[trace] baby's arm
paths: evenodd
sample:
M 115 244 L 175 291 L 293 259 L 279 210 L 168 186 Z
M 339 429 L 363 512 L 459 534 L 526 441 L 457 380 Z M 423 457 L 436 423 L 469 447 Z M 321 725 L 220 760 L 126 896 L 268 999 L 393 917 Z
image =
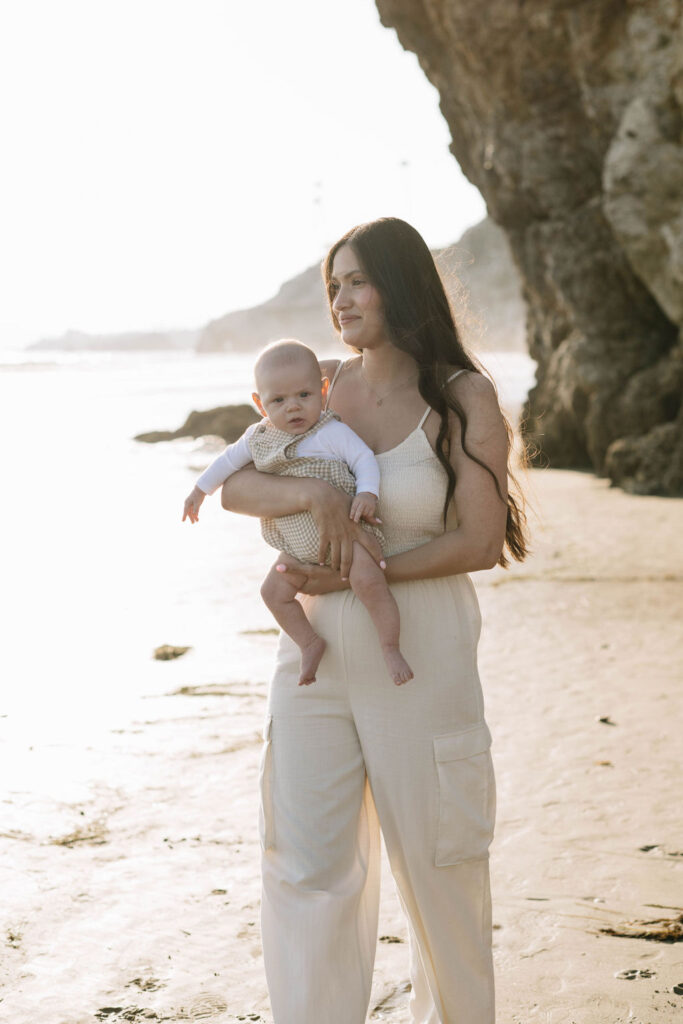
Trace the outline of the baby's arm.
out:
M 215 458 L 198 479 L 193 489 L 185 500 L 183 517 L 182 522 L 188 517 L 191 523 L 197 522 L 199 509 L 206 495 L 214 493 L 232 474 L 248 465 L 252 460 L 249 444 L 249 438 L 259 424 L 254 424 L 235 442 L 227 446 L 221 454 Z
M 320 432 L 320 441 L 326 445 L 331 454 L 347 463 L 356 480 L 356 496 L 350 510 L 350 516 L 356 523 L 363 517 L 369 522 L 375 522 L 376 503 L 379 493 L 380 472 L 378 463 L 372 451 L 359 436 L 346 425 L 335 420 Z M 364 511 L 357 511 L 361 506 Z

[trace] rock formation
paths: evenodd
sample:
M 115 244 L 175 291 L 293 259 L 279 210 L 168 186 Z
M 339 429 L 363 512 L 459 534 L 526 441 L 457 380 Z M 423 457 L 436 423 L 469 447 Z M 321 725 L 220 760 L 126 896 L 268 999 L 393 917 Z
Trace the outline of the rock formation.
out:
M 520 276 L 513 260 L 508 241 L 504 233 L 489 217 L 464 232 L 457 243 L 433 254 L 455 313 L 456 321 L 467 346 L 478 352 L 493 351 L 525 351 L 525 312 Z
M 233 351 L 253 351 L 278 338 L 295 337 L 319 352 L 335 344 L 335 336 L 327 310 L 320 270 L 316 264 L 283 284 L 276 295 L 258 306 L 229 313 L 207 324 L 202 331 L 197 346 L 198 352 Z
M 198 438 L 211 435 L 222 438 L 228 444 L 235 442 L 241 436 L 248 426 L 260 418 L 254 407 L 246 404 L 227 406 L 201 411 L 192 411 L 182 426 L 174 431 L 154 431 L 142 433 L 135 436 L 134 440 L 149 443 L 173 440 L 188 437 Z
M 395 28 L 402 45 L 416 53 L 425 72 L 440 94 L 441 108 L 452 132 L 452 150 L 468 178 L 480 189 L 496 222 L 505 229 L 521 274 L 527 306 L 527 342 L 538 365 L 537 384 L 528 397 L 525 431 L 553 466 L 589 466 L 636 493 L 683 494 L 683 62 L 683 17 L 681 0 L 443 0 L 376 0 L 383 24 Z
M 524 312 L 520 280 L 505 235 L 489 218 L 465 232 L 458 242 L 435 254 L 447 290 L 450 295 L 467 343 L 477 350 L 523 350 Z M 315 265 L 285 283 L 274 297 L 256 307 L 229 313 L 206 325 L 197 344 L 200 352 L 229 351 L 252 351 L 277 338 L 292 335 L 307 344 L 320 354 L 328 354 L 338 348 L 340 342 L 331 325 L 319 266 Z

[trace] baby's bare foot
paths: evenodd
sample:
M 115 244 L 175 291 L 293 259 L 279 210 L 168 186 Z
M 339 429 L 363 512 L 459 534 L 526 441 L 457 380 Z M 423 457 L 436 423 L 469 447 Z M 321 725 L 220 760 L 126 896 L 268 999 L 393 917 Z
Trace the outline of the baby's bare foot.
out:
M 321 660 L 326 647 L 326 642 L 320 637 L 316 635 L 309 643 L 301 648 L 301 672 L 299 681 L 299 685 L 308 685 L 312 683 L 316 680 L 316 672 Z
M 398 647 L 390 647 L 388 646 L 383 648 L 383 653 L 388 670 L 393 680 L 396 685 L 402 685 L 415 677 L 412 670 L 402 655 Z

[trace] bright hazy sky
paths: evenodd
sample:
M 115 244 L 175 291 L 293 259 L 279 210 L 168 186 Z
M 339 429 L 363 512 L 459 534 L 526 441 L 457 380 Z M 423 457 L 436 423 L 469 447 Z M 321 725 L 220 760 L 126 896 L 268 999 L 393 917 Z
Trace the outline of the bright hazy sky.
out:
M 449 243 L 486 214 L 480 194 L 466 182 L 448 148 L 450 136 L 436 96 L 413 55 L 403 52 L 393 31 L 382 28 L 373 0 L 258 0 L 17 0 L 0 6 L 0 128 L 4 153 L 0 166 L 0 346 L 18 345 L 74 327 L 89 332 L 198 326 L 231 309 L 252 305 L 272 295 L 282 282 L 319 259 L 327 245 L 355 223 L 384 215 L 399 215 L 413 222 L 432 247 Z

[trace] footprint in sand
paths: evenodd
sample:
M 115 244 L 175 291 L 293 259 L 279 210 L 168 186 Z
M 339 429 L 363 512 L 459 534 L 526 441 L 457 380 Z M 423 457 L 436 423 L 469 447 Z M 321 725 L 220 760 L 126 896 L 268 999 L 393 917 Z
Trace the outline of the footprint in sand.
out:
M 626 969 L 615 973 L 614 977 L 620 980 L 635 980 L 639 978 L 650 978 L 656 976 L 656 972 L 646 969 Z
M 186 1007 L 184 1012 L 191 1020 L 212 1019 L 216 1014 L 221 1014 L 227 1011 L 227 1004 L 219 997 L 207 995 L 194 1002 L 190 1007 Z
M 127 988 L 134 986 L 141 991 L 157 991 L 165 986 L 157 979 L 152 977 L 146 978 L 138 977 L 131 980 L 125 987 Z
M 157 1019 L 156 1013 L 151 1010 L 134 1006 L 129 1006 L 125 1007 L 102 1007 L 94 1015 L 98 1020 L 103 1021 L 117 1022 L 124 1021 L 134 1024 L 147 1020 L 152 1020 Z
M 408 980 L 402 984 L 390 987 L 384 996 L 373 1008 L 370 1014 L 370 1020 L 377 1019 L 380 1014 L 379 1019 L 384 1019 L 384 1013 L 391 1011 L 404 1009 L 406 1004 L 406 996 L 411 990 L 411 985 Z
M 237 934 L 237 939 L 251 943 L 247 950 L 252 957 L 256 959 L 262 956 L 262 949 L 260 941 L 254 933 L 255 922 L 247 922 L 245 926 Z

